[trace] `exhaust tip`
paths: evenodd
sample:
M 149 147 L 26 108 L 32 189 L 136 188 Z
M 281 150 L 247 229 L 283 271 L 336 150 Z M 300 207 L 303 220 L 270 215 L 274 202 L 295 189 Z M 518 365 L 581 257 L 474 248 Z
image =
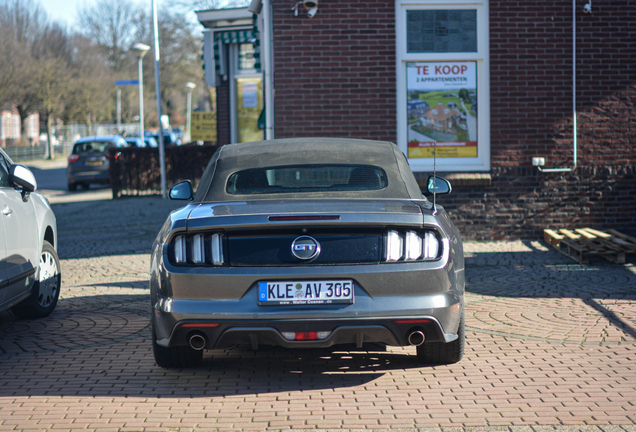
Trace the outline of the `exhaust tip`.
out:
M 413 346 L 419 346 L 423 344 L 425 340 L 424 332 L 420 331 L 415 331 L 411 333 L 410 333 L 408 337 L 408 342 Z
M 189 344 L 192 349 L 199 351 L 203 349 L 204 349 L 207 344 L 207 341 L 205 337 L 199 334 L 193 334 L 189 339 Z

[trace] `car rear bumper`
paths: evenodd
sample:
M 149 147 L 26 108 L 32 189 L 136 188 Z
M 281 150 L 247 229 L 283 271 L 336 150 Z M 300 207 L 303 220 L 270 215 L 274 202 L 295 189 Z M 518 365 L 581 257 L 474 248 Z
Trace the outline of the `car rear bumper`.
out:
M 439 322 L 432 316 L 418 317 L 389 317 L 374 319 L 311 320 L 270 321 L 266 320 L 233 321 L 207 320 L 184 320 L 177 322 L 168 338 L 157 339 L 158 344 L 166 347 L 191 345 L 193 335 L 202 338 L 202 349 L 225 349 L 240 345 L 245 345 L 257 349 L 260 345 L 279 346 L 290 348 L 323 348 L 339 345 L 352 345 L 360 348 L 368 344 L 379 344 L 395 346 L 403 346 L 412 345 L 408 338 L 415 332 L 422 332 L 425 342 L 451 342 L 457 338 L 457 333 L 444 333 Z M 161 325 L 161 320 L 154 319 L 153 326 Z
M 67 169 L 67 179 L 68 183 L 90 182 L 93 183 L 109 183 L 110 180 L 109 175 L 109 171 L 107 167 L 102 167 L 99 169 L 93 169 L 84 166 L 76 167 L 70 165 Z
M 409 345 L 408 336 L 414 331 L 422 331 L 428 342 L 449 342 L 455 339 L 463 308 L 463 297 L 450 291 L 444 293 L 409 297 L 396 296 L 372 298 L 356 285 L 354 303 L 343 305 L 258 306 L 256 293 L 249 291 L 242 299 L 229 301 L 207 300 L 177 300 L 169 298 L 159 298 L 153 308 L 153 327 L 159 344 L 165 346 L 186 346 L 193 334 L 200 334 L 206 339 L 206 349 L 220 349 L 236 345 L 274 345 L 288 347 L 325 347 L 340 344 L 378 343 L 401 346 Z M 330 336 L 322 340 L 304 341 L 288 340 L 283 336 L 283 332 L 329 332 Z

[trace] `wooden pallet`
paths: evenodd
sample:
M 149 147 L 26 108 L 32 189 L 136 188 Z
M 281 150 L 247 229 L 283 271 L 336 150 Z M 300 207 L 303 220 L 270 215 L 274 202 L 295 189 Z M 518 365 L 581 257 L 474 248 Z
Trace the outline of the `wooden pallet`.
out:
M 589 228 L 573 229 L 560 229 L 557 231 L 549 229 L 544 229 L 544 240 L 555 248 L 555 249 L 582 264 L 589 264 L 589 257 L 593 255 L 597 255 L 615 263 L 621 264 L 625 263 L 625 253 L 636 254 L 636 238 L 625 235 L 615 230 L 600 231 Z

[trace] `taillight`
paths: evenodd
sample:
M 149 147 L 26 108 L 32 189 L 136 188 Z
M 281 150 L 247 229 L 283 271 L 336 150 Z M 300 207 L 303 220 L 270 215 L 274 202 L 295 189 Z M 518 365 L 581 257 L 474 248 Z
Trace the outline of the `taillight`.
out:
M 282 336 L 289 341 L 306 341 L 325 340 L 330 336 L 331 332 L 329 331 L 320 331 L 318 332 L 281 332 Z
M 77 162 L 79 159 L 79 155 L 77 154 L 72 154 L 68 156 L 68 162 L 71 163 Z
M 420 232 L 412 231 L 401 232 L 394 230 L 388 230 L 385 236 L 385 262 L 434 260 L 438 257 L 440 250 L 440 243 L 435 233 L 431 231 Z
M 199 234 L 191 236 L 184 235 L 180 235 L 174 238 L 172 245 L 173 252 L 171 257 L 176 264 L 194 264 L 198 265 L 205 264 L 221 265 L 224 263 L 223 248 L 223 234 L 215 233 L 217 234 Z

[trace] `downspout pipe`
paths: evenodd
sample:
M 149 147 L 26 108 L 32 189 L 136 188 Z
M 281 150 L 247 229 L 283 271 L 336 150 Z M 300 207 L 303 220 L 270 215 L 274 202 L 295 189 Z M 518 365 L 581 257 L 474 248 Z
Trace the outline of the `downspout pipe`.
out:
M 549 168 L 537 167 L 540 172 L 551 173 L 555 173 L 574 172 L 577 167 L 577 122 L 576 99 L 576 0 L 573 0 L 572 3 L 573 37 L 572 50 L 572 93 L 573 125 L 573 166 L 570 168 Z
M 265 140 L 270 140 L 274 139 L 274 94 L 273 71 L 273 32 L 272 7 L 271 0 L 252 0 L 248 8 L 253 14 L 260 15 L 262 20 L 262 37 L 261 44 L 262 64 L 264 79 L 265 109 Z
M 264 61 L 265 99 L 265 139 L 270 140 L 274 139 L 274 94 L 273 71 L 273 28 L 271 0 L 262 0 L 263 12 L 263 31 L 264 35 L 263 57 Z

